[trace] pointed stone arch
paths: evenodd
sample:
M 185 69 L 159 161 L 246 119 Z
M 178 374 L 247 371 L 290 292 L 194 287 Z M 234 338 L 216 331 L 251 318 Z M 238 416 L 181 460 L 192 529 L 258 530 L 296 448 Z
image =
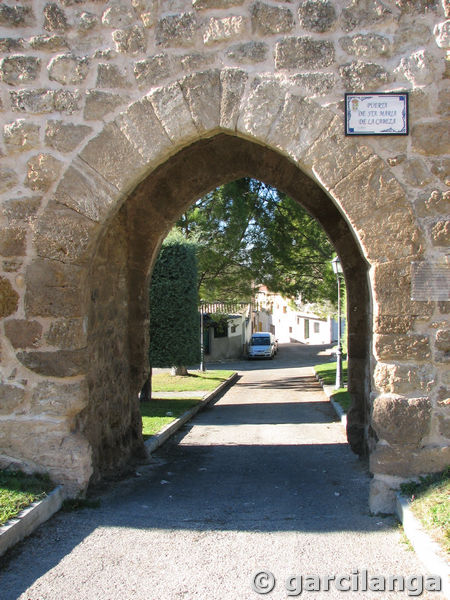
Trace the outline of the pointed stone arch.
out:
M 383 160 L 364 142 L 344 137 L 341 115 L 306 98 L 275 76 L 252 76 L 237 68 L 197 72 L 145 95 L 110 122 L 79 152 L 64 174 L 37 221 L 34 237 L 35 254 L 27 269 L 25 307 L 27 318 L 46 317 L 54 333 L 52 350 L 17 352 L 17 360 L 36 375 L 32 386 L 37 411 L 40 388 L 66 400 L 53 408 L 53 424 L 40 441 L 40 451 L 21 451 L 25 464 L 33 457 L 73 490 L 84 489 L 90 480 L 125 466 L 130 457 L 142 454 L 137 398 L 146 370 L 147 295 L 149 271 L 161 241 L 176 218 L 193 200 L 223 182 L 250 175 L 281 189 L 299 201 L 319 220 L 341 256 L 349 290 L 351 385 L 355 403 L 349 419 L 349 439 L 356 450 L 370 449 L 375 477 L 373 507 L 389 506 L 391 482 L 419 471 L 424 458 L 418 450 L 429 429 L 430 407 L 427 397 L 408 401 L 407 393 L 414 394 L 414 385 L 406 385 L 406 396 L 393 393 L 380 375 L 375 386 L 372 376 L 395 360 L 422 360 L 430 355 L 426 337 L 413 332 L 413 319 L 432 310 L 427 303 L 412 303 L 409 292 L 410 264 L 423 252 L 421 236 L 403 189 Z M 386 414 L 399 424 L 399 430 L 386 426 Z M 391 454 L 386 455 L 383 440 L 387 441 Z M 413 443 L 407 440 L 414 429 Z

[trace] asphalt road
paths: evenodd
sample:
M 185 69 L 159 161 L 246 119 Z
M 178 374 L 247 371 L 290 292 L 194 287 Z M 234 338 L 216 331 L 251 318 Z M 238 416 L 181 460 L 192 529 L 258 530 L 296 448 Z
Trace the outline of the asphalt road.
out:
M 283 346 L 274 361 L 228 364 L 242 374 L 237 384 L 212 406 L 201 413 L 155 454 L 151 463 L 139 469 L 138 475 L 109 486 L 103 494 L 100 508 L 56 515 L 33 535 L 0 560 L 0 600 L 173 600 L 239 600 L 261 598 L 277 599 L 292 596 L 318 599 L 351 598 L 408 598 L 408 592 L 361 592 L 366 569 L 369 582 L 377 575 L 425 576 L 425 569 L 403 542 L 395 518 L 371 516 L 368 510 L 368 467 L 349 450 L 342 428 L 308 366 L 323 360 L 316 354 L 322 349 L 291 345 Z M 275 588 L 266 595 L 257 594 L 252 585 L 256 573 L 268 571 L 274 576 Z M 338 591 L 332 579 L 326 592 L 325 576 L 341 575 L 340 585 L 360 591 Z M 269 573 L 255 577 L 263 592 L 273 581 Z M 322 591 L 299 591 L 306 575 L 317 575 L 308 583 Z M 438 593 L 424 592 L 421 598 L 439 599 Z M 416 589 L 415 582 L 404 580 L 408 590 Z

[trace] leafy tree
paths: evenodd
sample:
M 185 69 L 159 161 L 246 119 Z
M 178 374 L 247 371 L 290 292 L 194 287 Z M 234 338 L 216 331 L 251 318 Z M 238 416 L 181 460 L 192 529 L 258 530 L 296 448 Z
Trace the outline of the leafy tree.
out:
M 330 263 L 333 253 L 333 249 L 323 229 L 300 205 L 285 195 L 259 181 L 245 178 L 219 187 L 198 200 L 177 222 L 176 227 L 187 239 L 196 240 L 198 251 L 199 277 L 198 282 L 201 297 L 208 301 L 221 300 L 247 300 L 251 298 L 253 284 L 264 284 L 272 291 L 291 298 L 300 295 L 305 303 L 329 299 L 336 302 L 336 282 Z
M 167 237 L 162 246 L 153 271 L 150 290 L 150 345 L 149 356 L 151 367 L 172 367 L 174 374 L 186 374 L 185 365 L 200 361 L 200 328 L 198 306 L 197 275 L 197 262 L 195 245 L 175 232 Z

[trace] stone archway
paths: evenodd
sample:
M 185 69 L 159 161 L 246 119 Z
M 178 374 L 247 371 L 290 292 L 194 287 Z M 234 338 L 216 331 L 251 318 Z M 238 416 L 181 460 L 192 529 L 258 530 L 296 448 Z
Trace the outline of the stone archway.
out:
M 84 489 L 90 479 L 118 468 L 142 450 L 136 398 L 145 375 L 147 286 L 150 267 L 160 242 L 180 212 L 197 197 L 221 183 L 247 174 L 259 178 L 297 198 L 322 224 L 341 256 L 350 293 L 350 324 L 351 386 L 355 404 L 349 420 L 349 440 L 357 450 L 369 445 L 374 481 L 372 487 L 372 509 L 387 510 L 391 505 L 392 489 L 405 477 L 440 468 L 448 461 L 447 448 L 431 436 L 432 404 L 424 389 L 431 352 L 428 338 L 415 323 L 432 316 L 435 304 L 410 301 L 410 264 L 424 254 L 423 238 L 403 189 L 384 161 L 367 144 L 343 137 L 341 119 L 333 112 L 302 96 L 275 76 L 250 76 L 242 70 L 227 68 L 196 73 L 145 95 L 106 125 L 75 157 L 36 221 L 33 239 L 35 255 L 31 254 L 25 280 L 24 306 L 26 325 L 13 318 L 5 326 L 7 335 L 21 325 L 28 332 L 45 321 L 47 343 L 37 350 L 20 343 L 14 357 L 19 373 L 27 373 L 26 392 L 15 395 L 11 384 L 10 418 L 3 455 L 26 467 L 50 470 L 56 479 L 66 482 L 70 493 Z M 25 448 L 12 423 L 27 427 L 34 441 Z M 422 364 L 422 375 L 411 375 L 411 362 Z

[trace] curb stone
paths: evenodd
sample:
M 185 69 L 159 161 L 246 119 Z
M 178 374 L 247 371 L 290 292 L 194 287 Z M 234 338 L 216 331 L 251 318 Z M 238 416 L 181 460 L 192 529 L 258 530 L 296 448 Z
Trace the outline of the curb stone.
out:
M 406 535 L 413 547 L 415 552 L 421 561 L 431 574 L 440 576 L 442 583 L 442 592 L 445 597 L 450 599 L 450 566 L 446 560 L 441 556 L 439 545 L 431 539 L 429 535 L 424 530 L 420 522 L 414 515 L 410 507 L 410 501 L 405 497 L 398 493 L 396 499 L 396 513 L 403 526 Z
M 51 517 L 60 509 L 65 497 L 62 485 L 59 485 L 40 501 L 36 501 L 19 513 L 17 517 L 11 519 L 4 525 L 0 527 L 0 556 L 4 554 L 8 549 L 29 535 L 40 525 Z
M 324 392 L 329 399 L 331 403 L 345 430 L 346 430 L 347 426 L 347 416 L 340 404 L 333 400 L 332 397 L 336 390 L 335 390 L 334 386 L 324 384 L 322 379 L 314 373 Z
M 234 373 L 214 390 L 203 398 L 203 399 L 194 406 L 172 422 L 167 425 L 158 433 L 149 438 L 144 444 L 149 455 L 157 449 L 183 425 L 193 417 L 198 412 L 203 409 L 218 395 L 233 384 L 234 384 L 238 377 L 238 373 Z

